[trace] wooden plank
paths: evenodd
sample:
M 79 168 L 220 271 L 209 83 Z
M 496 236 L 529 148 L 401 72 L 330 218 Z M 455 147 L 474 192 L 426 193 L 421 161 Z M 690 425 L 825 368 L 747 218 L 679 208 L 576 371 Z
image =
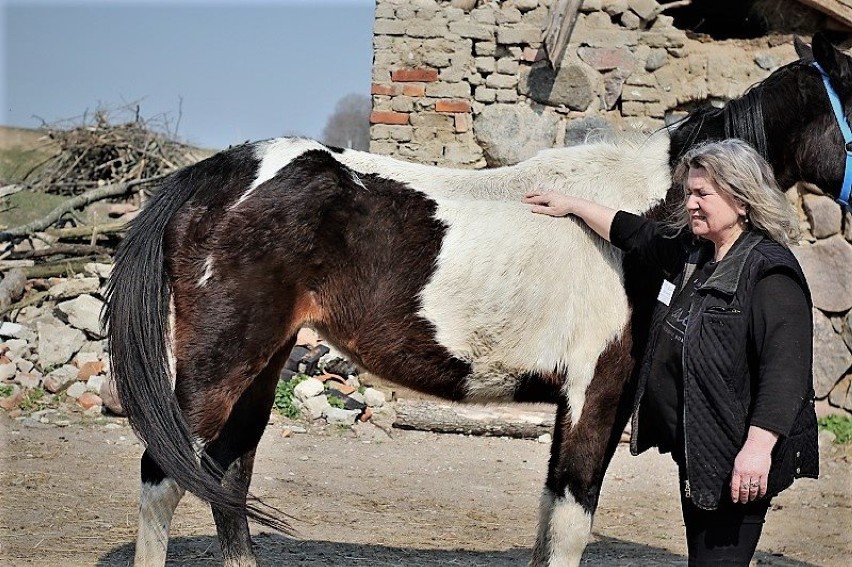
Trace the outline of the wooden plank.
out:
M 544 43 L 548 58 L 553 69 L 558 69 L 564 56 L 572 32 L 576 21 L 579 8 L 583 0 L 558 0 L 550 12 L 550 19 L 545 34 Z
M 798 0 L 798 1 L 823 13 L 840 22 L 846 26 L 852 29 L 852 0 Z

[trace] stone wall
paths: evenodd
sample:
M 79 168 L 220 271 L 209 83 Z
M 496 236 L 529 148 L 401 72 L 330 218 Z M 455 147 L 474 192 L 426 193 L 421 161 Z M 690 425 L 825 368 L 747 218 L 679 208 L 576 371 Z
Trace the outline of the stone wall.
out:
M 541 40 L 552 0 L 378 0 L 375 14 L 371 151 L 426 163 L 467 167 L 509 164 L 533 156 L 539 149 L 582 142 L 590 129 L 607 127 L 651 129 L 662 125 L 667 115 L 676 115 L 699 103 L 725 100 L 742 94 L 748 86 L 764 78 L 775 68 L 796 58 L 789 36 L 716 42 L 690 39 L 684 31 L 676 29 L 654 0 L 584 0 L 562 64 L 556 74 L 544 58 Z
M 693 39 L 673 25 L 655 0 L 584 0 L 560 69 L 555 74 L 546 60 L 541 41 L 552 0 L 377 0 L 374 29 L 373 110 L 371 117 L 371 151 L 429 164 L 474 168 L 511 164 L 533 156 L 541 149 L 582 143 L 593 130 L 610 128 L 651 130 L 703 103 L 720 103 L 737 96 L 780 66 L 796 58 L 791 37 L 778 35 L 750 40 L 717 41 Z M 852 277 L 852 219 L 829 199 L 808 192 L 806 188 L 792 190 L 789 195 L 799 208 L 808 239 L 796 251 L 814 289 L 815 313 L 815 376 L 817 396 L 852 412 L 850 365 L 852 361 Z
M 841 407 L 852 413 L 852 336 L 852 255 L 852 214 L 843 212 L 840 207 L 833 199 L 812 193 L 810 188 L 806 186 L 791 189 L 787 195 L 798 205 L 805 236 L 802 243 L 793 250 L 805 272 L 811 289 L 814 306 L 814 385 L 817 398 L 827 400 L 831 406 Z

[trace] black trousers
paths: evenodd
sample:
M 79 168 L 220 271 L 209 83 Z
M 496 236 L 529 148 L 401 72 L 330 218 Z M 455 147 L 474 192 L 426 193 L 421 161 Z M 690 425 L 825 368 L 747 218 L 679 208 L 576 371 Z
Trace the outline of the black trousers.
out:
M 699 508 L 681 494 L 681 504 L 686 533 L 688 552 L 688 565 L 692 567 L 715 566 L 740 566 L 747 567 L 756 549 L 770 503 L 770 499 L 763 499 L 745 504 L 736 504 L 731 501 L 729 495 L 724 495 L 717 510 L 706 510 Z

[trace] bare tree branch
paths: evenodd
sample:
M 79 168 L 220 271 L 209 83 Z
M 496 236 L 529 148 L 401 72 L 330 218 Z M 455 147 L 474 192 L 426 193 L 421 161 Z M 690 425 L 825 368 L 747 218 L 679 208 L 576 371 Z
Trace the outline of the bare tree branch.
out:
M 9 241 L 16 237 L 28 235 L 46 228 L 58 221 L 65 213 L 103 199 L 124 195 L 130 192 L 135 187 L 163 179 L 170 174 L 164 174 L 148 178 L 135 180 L 125 183 L 109 184 L 68 199 L 54 209 L 46 216 L 26 224 L 0 232 L 0 242 Z

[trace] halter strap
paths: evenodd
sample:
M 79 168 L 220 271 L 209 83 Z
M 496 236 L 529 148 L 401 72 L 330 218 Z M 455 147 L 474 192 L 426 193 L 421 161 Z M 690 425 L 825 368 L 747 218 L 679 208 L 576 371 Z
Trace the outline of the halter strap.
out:
M 818 70 L 822 77 L 825 88 L 827 94 L 837 122 L 843 136 L 846 150 L 846 155 L 844 179 L 840 195 L 837 200 L 842 205 L 848 208 L 850 207 L 849 198 L 852 191 L 852 151 L 850 151 L 852 140 L 852 131 L 846 119 L 841 102 L 837 93 L 831 85 L 828 75 L 820 65 L 815 61 L 811 64 Z

